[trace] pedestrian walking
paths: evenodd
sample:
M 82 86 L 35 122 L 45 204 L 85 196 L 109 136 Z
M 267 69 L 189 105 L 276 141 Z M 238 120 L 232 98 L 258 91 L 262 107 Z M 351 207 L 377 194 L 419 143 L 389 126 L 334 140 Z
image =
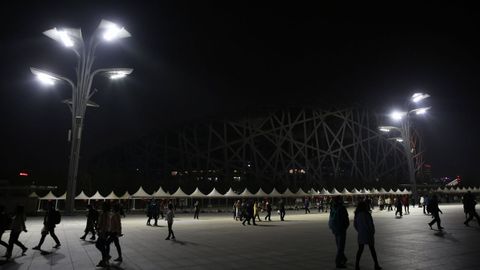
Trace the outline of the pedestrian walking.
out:
M 253 205 L 254 209 L 253 207 L 253 221 L 254 219 L 254 222 L 257 217 L 259 222 L 260 221 L 261 223 L 261 219 L 259 215 L 260 211 L 260 203 L 257 201 L 255 201 Z
M 107 243 L 110 232 L 111 222 L 111 206 L 109 202 L 105 201 L 102 206 L 102 212 L 99 216 L 97 224 L 97 228 L 98 238 L 95 245 L 97 249 L 101 252 L 102 257 L 101 261 L 97 265 L 97 267 L 109 267 L 109 258 L 110 260 L 109 250 L 107 246 Z
M 245 205 L 245 211 L 244 218 L 242 224 L 243 225 L 245 226 L 246 221 L 249 224 L 247 225 L 251 225 L 250 220 L 252 219 L 254 225 L 257 225 L 255 224 L 255 220 L 253 217 L 253 205 L 251 201 L 249 200 L 248 200 Z
M 199 201 L 197 200 L 194 205 L 194 219 L 199 219 L 199 215 L 200 211 Z
M 429 199 L 428 195 L 425 195 L 424 198 L 423 211 L 425 215 L 429 215 L 430 213 L 428 206 L 429 204 L 430 199 Z
M 285 213 L 286 215 L 285 207 L 285 203 L 283 199 L 280 199 L 279 204 L 279 212 L 281 221 L 284 221 Z
M 406 215 L 409 214 L 409 206 L 410 202 L 409 201 L 409 197 L 408 195 L 404 195 L 402 199 L 402 203 L 404 207 L 404 211 Z
M 431 230 L 432 228 L 433 230 L 432 225 L 434 225 L 436 222 L 437 224 L 438 230 L 442 230 L 444 229 L 441 225 L 441 220 L 439 216 L 439 213 L 443 213 L 439 208 L 438 204 L 438 200 L 436 195 L 433 195 L 431 199 L 429 199 L 427 207 L 428 208 L 427 211 L 432 214 L 433 220 L 429 223 L 428 224 Z
M 474 198 L 474 197 L 469 190 L 465 195 L 463 199 L 464 210 L 467 216 L 467 218 L 464 223 L 467 226 L 469 226 L 469 222 L 475 217 L 480 227 L 480 218 L 478 214 L 475 209 L 475 207 L 477 203 Z
M 8 249 L 8 243 L 5 242 L 1 240 L 4 233 L 9 227 L 10 229 L 12 219 L 10 217 L 5 211 L 5 207 L 2 205 L 0 205 L 0 245 L 1 245 Z
M 94 241 L 96 239 L 96 235 L 95 228 L 97 224 L 98 218 L 98 211 L 91 205 L 87 205 L 87 211 L 88 209 L 87 216 L 87 220 L 86 227 L 84 231 L 84 235 L 79 239 L 84 240 L 85 240 L 88 233 L 91 233 L 92 235 L 90 239 L 90 240 Z
M 376 252 L 374 245 L 374 240 L 375 228 L 371 214 L 366 203 L 362 201 L 359 202 L 355 211 L 354 223 L 354 227 L 358 233 L 358 250 L 356 256 L 355 270 L 360 270 L 359 264 L 365 245 L 368 245 L 375 265 L 375 270 L 383 269 L 379 265 Z
M 402 201 L 400 197 L 398 197 L 397 199 L 396 197 L 395 204 L 396 209 L 395 216 L 396 218 L 397 216 L 397 214 L 399 214 L 401 218 L 403 216 L 402 209 Z
M 335 239 L 337 248 L 337 252 L 335 260 L 336 266 L 338 268 L 346 268 L 347 259 L 344 252 L 345 248 L 346 237 L 346 233 L 349 223 L 348 213 L 343 203 L 343 199 L 340 195 L 333 200 L 333 202 L 330 213 L 329 220 L 329 227 L 334 235 L 335 235 Z
M 241 221 L 241 208 L 242 204 L 240 200 L 237 200 L 234 206 L 235 210 L 234 217 L 236 221 L 240 219 Z
M 27 247 L 26 247 L 18 240 L 21 233 L 22 232 L 27 232 L 26 226 L 25 225 L 25 221 L 26 219 L 24 211 L 24 207 L 19 205 L 16 209 L 14 218 L 13 218 L 11 226 L 10 238 L 9 239 L 7 251 L 5 256 L 8 261 L 11 257 L 14 245 L 14 244 L 21 248 L 22 250 L 22 255 L 24 255 L 28 249 Z
M 118 256 L 114 261 L 118 262 L 122 262 L 123 260 L 121 248 L 119 241 L 119 237 L 123 235 L 122 233 L 121 218 L 120 205 L 118 204 L 114 204 L 113 207 L 113 212 L 110 217 L 110 227 L 106 244 L 106 253 L 108 254 L 108 258 L 110 258 L 110 246 L 112 242 L 113 242 L 116 248 Z
M 45 213 L 43 224 L 44 226 L 41 231 L 41 238 L 37 246 L 33 247 L 32 249 L 36 250 L 40 250 L 43 243 L 44 243 L 46 236 L 50 234 L 51 238 L 52 237 L 56 244 L 53 248 L 59 249 L 61 245 L 59 240 L 55 233 L 55 229 L 56 225 L 60 223 L 61 219 L 61 215 L 59 211 L 55 209 L 55 204 L 52 200 L 51 202 L 49 202 L 48 208 L 46 214 Z
M 305 214 L 307 214 L 307 212 L 310 213 L 309 206 L 310 206 L 310 202 L 308 198 L 305 198 L 304 204 Z
M 268 217 L 268 221 L 271 221 L 271 214 L 272 208 L 271 204 L 267 199 L 266 204 L 266 208 L 267 214 L 264 219 L 267 220 Z
M 175 240 L 175 236 L 173 231 L 172 229 L 173 225 L 174 217 L 173 205 L 171 204 L 168 205 L 168 210 L 166 215 L 166 219 L 168 227 L 168 235 L 165 240 L 171 240 L 169 239 Z

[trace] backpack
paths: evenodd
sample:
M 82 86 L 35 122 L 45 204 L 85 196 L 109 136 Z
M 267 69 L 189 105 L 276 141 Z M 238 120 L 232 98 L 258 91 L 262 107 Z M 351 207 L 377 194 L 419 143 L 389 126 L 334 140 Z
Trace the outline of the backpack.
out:
M 61 215 L 59 211 L 57 210 L 56 209 L 53 213 L 53 220 L 55 224 L 59 224 L 61 221 Z

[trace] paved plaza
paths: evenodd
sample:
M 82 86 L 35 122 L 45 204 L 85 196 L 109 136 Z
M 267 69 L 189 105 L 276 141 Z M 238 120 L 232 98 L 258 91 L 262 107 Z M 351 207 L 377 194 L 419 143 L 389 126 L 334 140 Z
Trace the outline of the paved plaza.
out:
M 235 222 L 232 216 L 225 214 L 202 214 L 199 220 L 193 220 L 191 215 L 177 214 L 174 225 L 177 241 L 166 241 L 167 230 L 165 221 L 160 222 L 160 227 L 145 227 L 146 219 L 143 215 L 131 215 L 122 220 L 124 237 L 120 238 L 124 261 L 120 264 L 112 264 L 111 268 L 118 269 L 334 269 L 335 246 L 333 236 L 328 228 L 328 214 L 320 214 L 313 209 L 311 214 L 304 215 L 302 210 L 287 212 L 286 221 L 280 223 L 278 215 L 274 214 L 272 222 L 258 222 L 258 226 L 242 226 L 240 222 Z M 376 227 L 376 247 L 381 266 L 386 269 L 480 269 L 479 253 L 480 227 L 473 221 L 470 228 L 463 225 L 464 217 L 462 205 L 440 205 L 444 213 L 441 217 L 445 228 L 443 233 L 430 229 L 426 223 L 431 220 L 431 216 L 425 216 L 420 209 L 416 208 L 402 218 L 394 218 L 394 212 L 374 210 L 373 216 Z M 25 257 L 21 256 L 19 247 L 15 247 L 12 262 L 0 262 L 0 269 L 28 269 L 32 270 L 51 269 L 94 269 L 100 258 L 100 254 L 93 243 L 80 240 L 85 224 L 83 217 L 64 217 L 57 230 L 62 246 L 57 250 L 50 248 L 55 244 L 49 235 L 43 247 L 46 253 L 30 249 L 38 243 L 42 226 L 40 217 L 32 217 L 27 220 L 28 233 L 23 233 L 19 239 L 29 248 Z M 357 235 L 352 223 L 348 231 L 346 253 L 349 260 L 347 264 L 349 269 L 354 269 Z M 373 269 L 373 262 L 367 247 L 361 261 L 362 269 Z M 116 250 L 112 244 L 111 252 L 112 258 L 116 258 Z M 349 208 L 349 213 L 351 222 L 353 218 L 353 208 Z M 4 242 L 8 237 L 7 232 L 3 237 Z

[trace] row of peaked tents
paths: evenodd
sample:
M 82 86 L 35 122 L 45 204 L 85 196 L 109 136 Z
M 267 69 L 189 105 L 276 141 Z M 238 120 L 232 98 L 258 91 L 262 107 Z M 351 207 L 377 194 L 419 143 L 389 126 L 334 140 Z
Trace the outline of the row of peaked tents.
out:
M 378 189 L 354 189 L 350 191 L 344 188 L 341 192 L 334 188 L 331 192 L 324 188 L 320 191 L 316 191 L 312 189 L 307 192 L 300 189 L 295 193 L 288 189 L 281 193 L 274 188 L 270 193 L 266 193 L 260 188 L 256 193 L 252 193 L 246 188 L 243 192 L 239 193 L 234 192 L 231 187 L 225 194 L 219 192 L 214 188 L 209 194 L 204 194 L 197 188 L 190 194 L 186 194 L 180 187 L 172 194 L 165 191 L 160 187 L 155 193 L 148 194 L 141 186 L 135 193 L 131 194 L 127 191 L 123 195 L 118 196 L 112 191 L 106 196 L 101 195 L 98 191 L 93 196 L 88 196 L 82 191 L 74 198 L 77 200 L 113 200 L 156 198 L 231 198 L 254 197 L 260 198 L 269 197 L 295 197 L 318 196 L 335 196 L 342 195 L 346 196 L 385 195 L 407 195 L 412 193 L 406 189 L 402 190 L 398 189 L 395 191 L 391 189 L 388 191 L 382 188 Z M 425 191 L 448 194 L 461 194 L 470 191 L 474 193 L 480 193 L 480 187 L 472 187 L 466 188 L 452 187 L 450 188 L 439 188 Z M 58 197 L 51 191 L 44 196 L 39 196 L 34 192 L 29 196 L 32 198 L 37 198 L 40 200 L 66 200 L 66 193 Z

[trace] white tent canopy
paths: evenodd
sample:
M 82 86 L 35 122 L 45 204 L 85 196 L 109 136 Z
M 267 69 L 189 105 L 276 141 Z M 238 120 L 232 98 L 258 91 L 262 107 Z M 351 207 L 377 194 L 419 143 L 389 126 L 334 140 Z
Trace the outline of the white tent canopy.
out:
M 117 200 L 120 198 L 113 192 L 115 191 L 111 191 L 110 194 L 105 197 L 105 199 L 112 200 Z
M 342 195 L 352 195 L 351 191 L 350 193 L 345 187 L 341 192 Z
M 39 197 L 37 193 L 34 191 L 27 197 L 32 198 L 38 198 Z
M 256 197 L 261 197 L 259 198 L 267 197 L 268 195 L 266 192 L 265 193 L 261 187 L 254 195 Z
M 91 200 L 102 200 L 106 198 L 100 194 L 98 190 L 94 195 L 89 198 Z
M 352 195 L 362 195 L 362 193 L 358 190 L 355 188 L 351 191 Z
M 227 198 L 234 197 L 239 197 L 239 194 L 235 193 L 231 187 L 223 196 Z
M 213 189 L 207 196 L 207 197 L 214 198 L 219 198 L 224 196 L 219 192 L 215 189 L 217 188 L 213 188 Z
M 152 194 L 153 197 L 158 198 L 163 198 L 171 196 L 166 192 L 164 191 L 162 187 L 159 187 L 159 188 L 156 192 Z
M 335 196 L 338 195 L 342 195 L 335 187 L 332 191 L 331 193 L 330 191 L 330 194 Z
M 131 196 L 127 190 L 123 195 L 119 197 L 120 199 L 125 200 L 126 199 L 130 199 Z
M 83 190 L 82 190 L 79 195 L 78 194 L 75 198 L 75 200 L 88 200 L 89 198 L 84 192 Z
M 302 191 L 304 190 L 300 188 L 295 194 L 296 196 L 301 197 L 310 196 L 310 194 L 304 191 Z
M 145 191 L 141 185 L 138 190 L 133 194 L 130 196 L 136 198 L 140 198 L 151 197 L 151 195 L 146 192 Z
M 44 196 L 39 198 L 39 200 L 57 200 L 58 198 L 58 197 L 54 195 L 52 191 L 50 191 Z
M 67 192 L 66 192 L 60 196 L 57 197 L 58 200 L 65 200 L 66 198 L 66 196 Z
M 296 197 L 296 194 L 292 192 L 288 187 L 283 193 L 282 196 L 289 197 Z
M 246 187 L 245 190 L 239 195 L 242 197 L 253 197 L 253 194 L 249 191 L 248 190 Z
M 182 197 L 188 197 L 188 196 L 181 188 L 180 186 L 171 196 L 172 197 L 177 197 L 175 198 Z
M 380 194 L 384 194 L 384 195 L 389 193 L 383 188 L 382 187 L 379 191 Z
M 273 188 L 273 189 L 268 195 L 271 197 L 280 197 L 283 195 L 279 193 L 276 189 L 277 188 Z
M 329 191 L 324 188 L 321 188 L 323 189 L 319 192 L 317 193 L 320 195 L 331 195 Z
M 206 197 L 206 195 L 200 191 L 198 187 L 188 196 L 197 198 Z

